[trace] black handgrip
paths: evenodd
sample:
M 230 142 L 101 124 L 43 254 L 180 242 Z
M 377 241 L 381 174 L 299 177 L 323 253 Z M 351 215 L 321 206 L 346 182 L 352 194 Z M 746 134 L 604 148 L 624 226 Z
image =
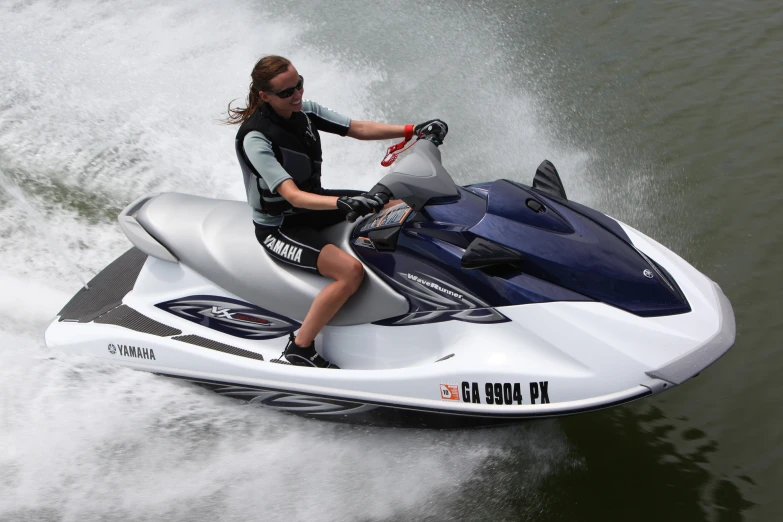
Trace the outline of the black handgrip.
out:
M 434 120 L 428 123 L 419 131 L 418 138 L 427 140 L 431 142 L 436 146 L 438 146 L 442 144 L 448 132 L 448 125 L 441 120 Z
M 376 184 L 367 194 L 374 195 L 382 195 L 385 199 L 387 203 L 393 196 L 391 192 L 388 188 L 381 184 Z
M 354 212 L 350 212 L 346 215 L 346 219 L 350 222 L 352 223 L 354 222 L 358 219 L 359 215 L 358 213 Z

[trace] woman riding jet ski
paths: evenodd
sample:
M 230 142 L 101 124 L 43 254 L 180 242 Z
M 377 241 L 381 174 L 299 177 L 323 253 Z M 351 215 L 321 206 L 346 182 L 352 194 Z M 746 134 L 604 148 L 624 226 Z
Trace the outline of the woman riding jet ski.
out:
M 733 309 L 719 286 L 671 251 L 631 227 L 568 199 L 554 164 L 543 161 L 530 186 L 504 179 L 462 187 L 456 185 L 442 164 L 439 147 L 448 129 L 437 122 L 423 127 L 402 157 L 364 198 L 379 203 L 398 199 L 402 202 L 353 222 L 344 220 L 321 229 L 321 237 L 360 263 L 365 275 L 359 287 L 318 333 L 319 351 L 341 369 L 323 372 L 293 365 L 279 357 L 282 341 L 304 325 L 315 301 L 331 280 L 277 259 L 299 256 L 297 244 L 264 246 L 254 239 L 253 211 L 246 203 L 171 193 L 144 195 L 122 211 L 118 221 L 134 247 L 114 261 L 73 297 L 47 329 L 46 342 L 51 347 L 201 384 L 223 395 L 295 413 L 325 419 L 404 426 L 449 427 L 502 424 L 606 408 L 665 391 L 692 378 L 723 355 L 735 342 Z M 348 203 L 359 215 L 368 209 Z
M 390 125 L 367 121 L 353 121 L 312 101 L 303 101 L 304 79 L 288 59 L 275 55 L 262 57 L 254 67 L 246 109 L 229 109 L 229 123 L 242 123 L 236 138 L 237 155 L 243 172 L 248 202 L 252 208 L 257 239 L 277 261 L 333 279 L 316 297 L 296 336 L 292 332 L 284 352 L 285 358 L 294 365 L 336 368 L 315 351 L 315 336 L 359 287 L 365 275 L 361 263 L 324 238 L 321 232 L 326 228 L 344 220 L 348 212 L 360 216 L 380 210 L 389 201 L 379 196 L 371 197 L 358 191 L 344 190 L 326 190 L 321 187 L 321 146 L 319 130 L 363 140 L 376 140 L 410 136 L 427 125 Z

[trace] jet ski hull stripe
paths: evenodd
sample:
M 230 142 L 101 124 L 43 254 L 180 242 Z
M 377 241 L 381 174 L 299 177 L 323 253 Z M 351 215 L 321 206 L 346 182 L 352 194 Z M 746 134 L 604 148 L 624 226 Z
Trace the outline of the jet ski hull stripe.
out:
M 84 323 L 89 322 L 120 305 L 124 296 L 131 291 L 148 256 L 140 250 L 134 247 L 123 254 L 95 276 L 88 284 L 89 289 L 82 288 L 65 306 L 59 313 L 60 321 L 70 321 Z
M 173 337 L 172 339 L 229 354 L 263 361 L 264 359 L 262 355 L 257 353 L 228 345 L 195 335 L 183 335 L 185 336 Z
M 438 429 L 506 425 L 528 420 L 556 417 L 606 409 L 640 399 L 653 394 L 648 388 L 638 394 L 615 401 L 554 412 L 525 414 L 481 413 L 456 412 L 452 410 L 401 405 L 321 395 L 210 380 L 159 373 L 159 375 L 181 379 L 205 387 L 225 396 L 253 403 L 258 403 L 276 409 L 308 417 L 358 424 L 399 427 L 430 428 Z
M 124 304 L 96 318 L 94 323 L 116 325 L 139 332 L 165 337 L 182 334 L 181 330 L 169 326 L 149 318 Z

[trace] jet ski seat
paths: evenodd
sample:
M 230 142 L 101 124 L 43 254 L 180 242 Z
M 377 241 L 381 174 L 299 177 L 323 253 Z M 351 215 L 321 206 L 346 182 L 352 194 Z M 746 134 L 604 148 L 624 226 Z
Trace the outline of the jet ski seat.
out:
M 327 278 L 275 262 L 255 238 L 251 208 L 245 202 L 213 199 L 177 193 L 164 193 L 147 200 L 137 211 L 135 219 L 152 238 L 162 245 L 180 262 L 226 290 L 253 304 L 301 322 L 304 318 L 316 296 L 331 280 Z M 409 302 L 370 270 L 366 270 L 365 278 L 360 288 L 330 321 L 329 325 L 340 326 L 368 323 L 409 313 Z M 354 256 L 350 243 L 351 223 L 345 222 L 331 227 L 325 231 L 329 240 Z M 130 240 L 144 251 L 144 246 L 129 235 Z M 128 211 L 135 203 L 120 215 L 121 222 Z

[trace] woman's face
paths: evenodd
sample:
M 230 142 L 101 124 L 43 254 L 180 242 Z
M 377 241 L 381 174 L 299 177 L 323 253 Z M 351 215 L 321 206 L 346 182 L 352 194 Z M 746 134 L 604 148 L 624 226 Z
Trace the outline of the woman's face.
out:
M 269 103 L 276 112 L 280 115 L 287 118 L 294 112 L 300 111 L 302 107 L 302 98 L 304 90 L 303 85 L 301 89 L 294 89 L 293 93 L 290 97 L 282 98 L 274 93 L 278 93 L 287 89 L 294 88 L 299 85 L 300 79 L 299 73 L 293 65 L 289 65 L 287 70 L 277 75 L 269 83 L 269 91 L 260 93 L 262 101 Z

